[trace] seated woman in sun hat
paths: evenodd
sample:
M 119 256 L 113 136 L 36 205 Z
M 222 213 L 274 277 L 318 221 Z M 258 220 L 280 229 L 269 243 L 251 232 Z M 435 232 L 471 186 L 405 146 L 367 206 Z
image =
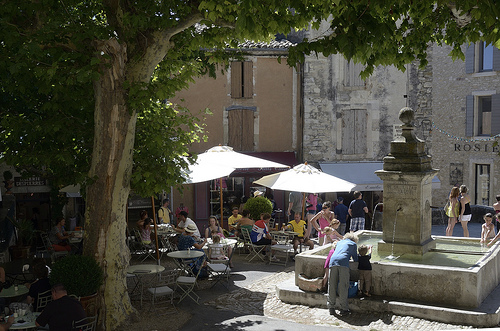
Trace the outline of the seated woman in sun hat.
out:
M 204 253 L 203 247 L 207 242 L 207 237 L 200 243 L 196 241 L 195 236 L 195 232 L 198 230 L 195 224 L 189 223 L 184 229 L 184 231 L 179 237 L 177 246 L 179 250 L 186 250 L 191 249 L 200 251 Z M 193 272 L 194 270 L 195 274 L 199 268 L 203 267 L 203 262 L 205 259 L 205 253 L 204 255 L 196 259 L 194 263 L 195 264 Z

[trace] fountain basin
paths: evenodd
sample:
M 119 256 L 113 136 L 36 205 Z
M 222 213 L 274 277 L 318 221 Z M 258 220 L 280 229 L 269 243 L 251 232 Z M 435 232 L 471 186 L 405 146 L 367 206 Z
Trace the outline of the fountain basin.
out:
M 437 247 L 440 252 L 426 253 L 422 259 L 412 263 L 405 261 L 405 255 L 394 261 L 386 259 L 382 254 L 377 258 L 372 258 L 373 294 L 401 299 L 410 299 L 416 302 L 462 308 L 477 308 L 481 303 L 495 288 L 499 284 L 500 264 L 500 244 L 496 244 L 490 249 L 479 249 L 479 238 L 464 238 L 460 241 L 471 245 L 470 255 L 464 250 L 468 247 L 457 249 L 439 249 L 439 243 Z M 295 261 L 295 285 L 298 285 L 298 275 L 302 274 L 309 278 L 323 277 L 324 272 L 323 268 L 330 246 L 323 246 L 297 255 Z M 377 236 L 382 236 L 381 232 L 369 231 L 359 231 L 360 243 L 366 240 L 372 240 Z M 351 280 L 358 280 L 357 263 L 351 261 Z M 427 261 L 427 254 L 435 255 L 439 257 L 441 252 L 445 257 L 437 258 L 447 263 L 432 262 Z M 447 242 L 456 241 L 456 238 L 433 236 L 433 238 L 447 246 Z M 468 259 L 467 263 L 451 258 L 457 255 L 462 255 Z M 373 245 L 374 257 L 377 255 L 377 247 Z

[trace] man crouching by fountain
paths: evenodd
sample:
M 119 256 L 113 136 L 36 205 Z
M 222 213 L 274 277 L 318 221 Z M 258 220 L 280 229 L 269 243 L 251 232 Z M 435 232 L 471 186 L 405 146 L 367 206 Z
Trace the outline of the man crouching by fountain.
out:
M 350 277 L 349 261 L 350 261 L 351 256 L 356 263 L 358 260 L 357 247 L 358 237 L 353 233 L 347 233 L 342 240 L 338 241 L 335 250 L 330 259 L 329 264 L 328 300 L 327 305 L 332 316 L 336 313 L 335 309 L 340 309 L 340 316 L 351 314 L 348 305 L 348 292 Z

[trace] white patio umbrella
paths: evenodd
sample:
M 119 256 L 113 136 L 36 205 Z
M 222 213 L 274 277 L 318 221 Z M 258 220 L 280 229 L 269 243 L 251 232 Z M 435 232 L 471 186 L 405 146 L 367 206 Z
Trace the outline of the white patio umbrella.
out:
M 286 171 L 265 176 L 253 182 L 255 183 L 272 189 L 289 191 L 313 193 L 336 192 L 341 192 L 350 191 L 356 184 L 325 173 L 320 170 L 305 163 L 306 164 L 300 164 Z
M 260 169 L 267 168 L 279 168 L 286 169 L 290 166 L 240 153 L 234 151 L 232 147 L 226 146 L 216 146 L 209 149 L 205 152 L 198 155 L 197 161 L 194 165 L 190 166 L 188 171 L 190 178 L 207 178 L 206 180 L 220 178 L 220 192 L 221 226 L 223 226 L 223 202 L 222 177 L 227 176 L 236 169 L 245 169 L 256 168 Z M 226 174 L 223 170 L 230 170 L 232 167 L 232 170 Z M 201 181 L 191 181 L 194 183 Z
M 188 169 L 184 171 L 187 179 L 184 184 L 191 184 L 203 182 L 211 180 L 228 176 L 236 169 L 229 166 L 217 164 L 210 164 L 206 163 L 200 166 L 199 161 L 190 165 Z
M 305 193 L 345 192 L 351 191 L 355 186 L 355 184 L 325 173 L 320 170 L 305 163 L 306 164 L 300 164 L 286 171 L 265 176 L 254 182 L 254 183 L 273 189 L 288 191 L 299 192 L 303 192 L 302 215 L 304 215 L 305 203 Z

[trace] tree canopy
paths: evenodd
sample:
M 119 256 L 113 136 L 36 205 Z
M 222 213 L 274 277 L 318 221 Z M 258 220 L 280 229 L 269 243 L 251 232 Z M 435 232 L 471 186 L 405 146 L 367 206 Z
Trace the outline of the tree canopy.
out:
M 340 52 L 350 59 L 367 64 L 366 74 L 371 73 L 374 66 L 395 64 L 400 69 L 417 58 L 425 65 L 428 42 L 447 43 L 453 47 L 452 57 L 463 57 L 460 45 L 481 39 L 499 45 L 498 8 L 494 1 L 398 1 L 390 4 L 385 1 L 362 0 L 354 1 L 203 1 L 199 2 L 183 1 L 132 2 L 126 1 L 44 1 L 2 2 L 0 23 L 2 27 L 0 71 L 2 75 L 1 108 L 2 112 L 0 149 L 5 160 L 23 170 L 41 172 L 58 185 L 86 181 L 93 139 L 93 82 L 98 76 L 95 42 L 112 37 L 127 45 L 127 61 L 139 63 L 147 52 L 154 52 L 161 48 L 170 49 L 152 63 L 140 65 L 140 82 L 130 80 L 129 104 L 139 115 L 132 184 L 143 194 L 150 194 L 173 183 L 167 178 L 182 178 L 176 169 L 184 162 L 174 156 L 188 152 L 187 145 L 201 136 L 200 127 L 186 111 L 164 102 L 198 75 L 215 72 L 215 63 L 228 57 L 222 52 L 227 46 L 237 48 L 238 41 L 245 39 L 266 40 L 276 33 L 288 33 L 290 29 L 306 27 L 310 23 L 317 29 L 322 21 L 327 20 L 330 28 L 323 36 L 314 40 L 306 40 L 291 48 L 288 60 L 291 65 L 304 60 L 305 55 L 313 53 L 328 55 Z M 204 28 L 196 28 L 195 23 L 205 24 Z M 147 188 L 140 185 L 147 181 Z
M 304 60 L 305 55 L 343 53 L 347 58 L 367 64 L 365 74 L 372 72 L 374 66 L 394 64 L 399 68 L 417 59 L 425 66 L 428 43 L 448 44 L 452 46 L 451 57 L 463 57 L 460 45 L 481 39 L 499 46 L 498 9 L 496 1 L 458 0 L 454 1 L 404 0 L 393 1 L 377 0 L 342 1 L 338 0 L 262 0 L 141 1 L 121 0 L 30 0 L 18 1 L 0 0 L 0 155 L 4 161 L 30 173 L 42 173 L 55 185 L 87 183 L 86 254 L 94 256 L 106 272 L 100 296 L 105 309 L 100 318 L 100 328 L 117 329 L 133 311 L 127 296 L 117 299 L 115 293 L 125 293 L 125 271 L 129 257 L 124 238 L 126 201 L 131 185 L 145 196 L 182 180 L 179 168 L 186 163 L 180 156 L 188 152 L 190 143 L 202 136 L 201 126 L 188 111 L 167 101 L 197 76 L 216 73 L 217 63 L 224 63 L 233 54 L 226 51 L 245 39 L 268 40 L 277 33 L 288 34 L 292 29 L 317 28 L 326 21 L 329 27 L 318 39 L 302 41 L 290 49 L 288 63 L 293 65 Z

